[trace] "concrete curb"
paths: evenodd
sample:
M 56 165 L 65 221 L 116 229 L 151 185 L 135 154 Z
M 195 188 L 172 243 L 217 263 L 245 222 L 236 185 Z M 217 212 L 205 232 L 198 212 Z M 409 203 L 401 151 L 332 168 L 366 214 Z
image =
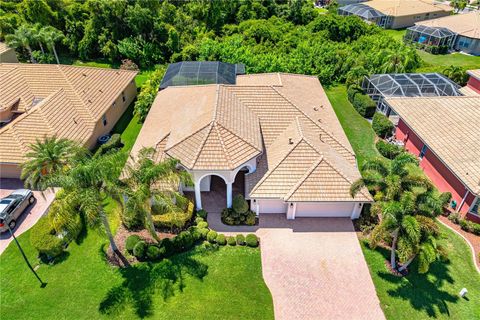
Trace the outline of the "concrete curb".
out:
M 476 262 L 475 251 L 471 243 L 460 233 L 459 232 L 443 222 L 441 220 L 437 219 L 440 223 L 449 229 L 454 232 L 458 235 L 467 243 L 470 248 L 472 255 L 473 263 L 478 273 L 480 273 L 480 269 Z

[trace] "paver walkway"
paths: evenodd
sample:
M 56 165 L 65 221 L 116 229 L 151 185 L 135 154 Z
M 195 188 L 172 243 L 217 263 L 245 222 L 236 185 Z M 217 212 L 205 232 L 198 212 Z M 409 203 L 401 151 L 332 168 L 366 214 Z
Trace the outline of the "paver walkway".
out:
M 32 227 L 38 220 L 48 209 L 56 194 L 50 190 L 44 192 L 34 191 L 36 201 L 33 205 L 29 206 L 17 221 L 14 231 L 15 236 L 18 236 Z M 13 191 L 17 189 L 23 188 L 23 182 L 17 179 L 0 179 L 0 198 L 7 196 Z M 0 234 L 0 255 L 5 250 L 13 239 L 8 231 L 4 233 Z
M 275 319 L 279 320 L 288 319 L 316 320 L 325 319 L 331 320 L 338 319 L 360 320 L 367 319 L 385 319 L 366 263 L 351 221 L 347 218 L 300 218 L 287 221 L 284 214 L 265 214 L 260 216 L 260 224 L 256 233 L 261 239 L 261 253 L 264 279 L 273 296 Z

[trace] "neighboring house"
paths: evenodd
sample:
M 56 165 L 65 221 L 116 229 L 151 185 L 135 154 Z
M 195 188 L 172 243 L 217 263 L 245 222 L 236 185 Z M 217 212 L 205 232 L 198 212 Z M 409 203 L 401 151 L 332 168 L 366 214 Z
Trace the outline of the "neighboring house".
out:
M 290 74 L 274 74 L 237 75 L 236 85 L 205 85 L 169 87 L 159 92 L 143 126 L 132 150 L 133 160 L 142 147 L 155 147 L 155 159 L 159 161 L 168 157 L 179 159 L 183 167 L 192 174 L 195 185 L 194 189 L 197 209 L 202 208 L 202 198 L 208 196 L 214 177 L 222 179 L 226 197 L 225 207 L 231 207 L 234 187 L 244 175 L 244 190 L 240 190 L 250 202 L 250 208 L 258 214 L 283 213 L 290 219 L 297 217 L 343 217 L 358 218 L 364 203 L 373 201 L 366 188 L 352 198 L 349 193 L 350 185 L 360 177 L 354 153 L 322 87 L 316 77 Z
M 466 86 L 460 89 L 463 94 L 466 95 L 471 96 L 475 96 L 480 95 L 480 69 L 475 69 L 477 70 L 470 70 L 466 73 L 470 76 Z
M 415 26 L 408 28 L 405 37 L 405 41 L 417 42 L 429 46 L 446 46 L 448 49 L 460 51 L 474 55 L 480 55 L 480 11 L 473 11 L 465 14 L 458 14 L 416 23 Z
M 12 48 L 8 47 L 5 43 L 1 42 L 0 43 L 0 63 L 17 63 L 18 61 L 15 50 Z
M 109 132 L 134 98 L 136 94 L 134 79 L 136 72 L 130 71 L 61 65 L 39 64 L 18 64 L 2 63 L 0 67 L 0 122 L 4 124 L 0 129 L 0 178 L 18 178 L 21 171 L 19 165 L 26 159 L 25 155 L 29 150 L 29 145 L 45 136 L 55 136 L 75 140 L 90 148 L 96 145 L 97 138 Z
M 397 29 L 409 27 L 415 24 L 416 22 L 450 15 L 453 10 L 448 4 L 439 4 L 426 0 L 373 0 L 367 2 L 350 4 L 339 8 L 337 12 L 341 15 L 356 15 L 368 22 L 376 24 L 384 28 L 391 29 Z
M 473 97 L 445 97 L 423 98 L 394 98 L 385 100 L 389 105 L 399 115 L 400 119 L 396 129 L 396 138 L 404 141 L 407 151 L 420 157 L 420 166 L 441 192 L 451 192 L 456 205 L 456 210 L 469 219 L 480 222 L 479 200 L 480 190 L 480 96 Z
M 445 96 L 461 96 L 460 87 L 444 75 L 437 73 L 399 73 L 397 74 L 374 74 L 363 79 L 362 86 L 363 90 L 377 103 L 377 111 L 389 116 L 395 114 L 388 105 L 383 101 L 387 98 L 406 97 L 422 97 Z
M 245 73 L 245 64 L 233 64 L 215 61 L 184 61 L 171 64 L 168 67 L 160 85 L 160 89 L 164 89 L 169 86 L 193 85 L 208 84 L 235 84 L 237 75 Z

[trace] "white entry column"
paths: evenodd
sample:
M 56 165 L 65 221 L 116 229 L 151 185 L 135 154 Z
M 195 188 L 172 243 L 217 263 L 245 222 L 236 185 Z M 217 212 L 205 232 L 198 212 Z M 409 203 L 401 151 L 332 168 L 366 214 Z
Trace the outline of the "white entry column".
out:
M 194 188 L 195 192 L 196 208 L 197 210 L 201 210 L 202 209 L 201 196 L 200 182 L 198 180 L 198 183 L 195 183 Z
M 233 194 L 232 187 L 233 182 L 229 182 L 226 184 L 226 188 L 227 208 L 231 208 L 232 206 L 232 192 Z

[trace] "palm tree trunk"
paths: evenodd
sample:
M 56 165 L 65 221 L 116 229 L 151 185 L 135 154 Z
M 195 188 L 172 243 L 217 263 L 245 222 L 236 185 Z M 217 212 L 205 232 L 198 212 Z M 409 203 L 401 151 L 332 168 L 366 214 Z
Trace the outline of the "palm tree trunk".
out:
M 108 237 L 109 239 L 110 245 L 113 252 L 116 253 L 119 251 L 117 246 L 114 240 L 112 232 L 109 225 L 108 219 L 104 212 L 102 210 L 102 212 L 100 215 L 101 219 Z
M 26 48 L 29 53 L 31 60 L 32 63 L 36 63 L 35 59 L 34 59 L 32 50 L 30 46 L 28 45 L 27 44 Z
M 60 64 L 58 56 L 56 50 L 55 45 L 52 45 L 52 49 L 58 65 L 59 64 Z
M 39 44 L 42 54 L 46 54 L 45 53 L 43 46 L 41 42 L 39 42 Z
M 399 272 L 403 271 L 412 263 L 416 256 L 416 254 L 414 255 L 404 264 L 398 269 Z
M 396 270 L 396 245 L 398 240 L 398 236 L 399 230 L 397 229 L 392 233 L 393 239 L 392 238 L 391 253 L 391 261 L 390 261 L 392 269 Z
M 156 232 L 152 216 L 150 211 L 148 210 L 147 209 L 146 218 L 148 227 L 151 234 L 154 239 L 158 242 L 161 241 L 156 233 Z

